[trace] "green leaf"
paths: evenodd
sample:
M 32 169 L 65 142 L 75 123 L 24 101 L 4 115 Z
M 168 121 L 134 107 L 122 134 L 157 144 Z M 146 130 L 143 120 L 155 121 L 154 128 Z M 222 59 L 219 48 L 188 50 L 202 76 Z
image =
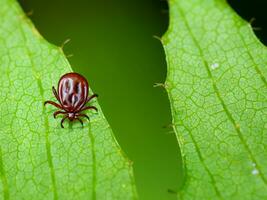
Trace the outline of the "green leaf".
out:
M 114 137 L 112 131 L 96 101 L 92 103 L 101 111 L 97 113 L 87 112 L 91 119 L 90 123 L 86 122 L 83 128 L 78 122 L 69 127 L 66 121 L 64 130 L 60 126 L 60 119 L 54 119 L 52 114 L 56 109 L 51 106 L 43 107 L 44 100 L 56 100 L 52 93 L 51 87 L 56 86 L 59 79 L 64 73 L 72 71 L 61 49 L 46 42 L 39 34 L 24 14 L 16 1 L 12 0 L 0 0 L 0 15 L 0 103 L 0 194 L 2 199 L 132 199 L 136 198 L 131 162 L 125 158 Z
M 266 98 L 267 50 L 256 38 L 249 24 L 239 17 L 235 13 L 224 0 L 170 0 L 170 24 L 169 29 L 162 39 L 167 58 L 168 68 L 166 87 L 171 105 L 173 120 L 173 125 L 182 151 L 185 174 L 185 182 L 178 195 L 181 199 L 243 199 L 267 199 L 267 120 L 266 116 L 267 106 Z

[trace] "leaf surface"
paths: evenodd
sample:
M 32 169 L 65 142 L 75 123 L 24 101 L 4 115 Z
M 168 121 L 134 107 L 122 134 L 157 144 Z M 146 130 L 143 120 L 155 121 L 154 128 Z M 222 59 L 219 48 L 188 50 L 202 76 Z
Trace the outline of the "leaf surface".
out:
M 170 99 L 173 119 L 173 124 L 182 152 L 185 176 L 184 184 L 178 193 L 179 199 L 244 199 L 267 199 L 267 116 L 266 90 L 267 60 L 267 50 L 256 38 L 249 24 L 239 17 L 235 13 L 224 0 L 170 0 L 170 24 L 167 33 L 163 36 L 162 40 L 166 54 L 168 66 L 168 72 L 165 85 Z
M 0 199 L 131 199 L 135 199 L 136 195 L 131 164 L 124 156 L 113 135 L 112 131 L 96 101 L 91 104 L 99 109 L 99 113 L 87 112 L 91 119 L 90 123 L 86 122 L 83 128 L 78 122 L 69 127 L 67 120 L 65 124 L 65 130 L 60 127 L 60 118 L 54 119 L 52 114 L 56 109 L 51 106 L 43 107 L 44 100 L 56 100 L 52 93 L 52 86 L 56 86 L 59 79 L 62 75 L 72 70 L 61 49 L 46 42 L 39 34 L 24 14 L 16 1 L 12 0 L 0 0 L 0 98 L 0 187 Z

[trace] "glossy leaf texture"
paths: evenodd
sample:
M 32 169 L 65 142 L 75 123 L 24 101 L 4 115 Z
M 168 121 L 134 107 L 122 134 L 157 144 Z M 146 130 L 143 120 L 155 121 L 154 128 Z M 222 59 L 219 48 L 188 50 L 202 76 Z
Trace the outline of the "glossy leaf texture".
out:
M 52 114 L 56 109 L 51 106 L 43 107 L 44 100 L 56 100 L 52 93 L 52 86 L 56 86 L 59 79 L 62 75 L 72 70 L 61 49 L 48 43 L 40 35 L 23 12 L 15 0 L 0 0 L 0 98 L 0 177 L 0 199 L 132 199 L 136 199 L 136 192 L 133 178 L 131 162 L 124 156 L 113 135 L 112 131 L 96 101 L 91 104 L 98 108 L 99 112 L 86 112 L 92 118 L 90 123 L 86 122 L 83 128 L 79 123 L 75 123 L 70 127 L 66 121 L 64 130 L 60 126 L 60 118 L 54 119 Z
M 266 88 L 267 62 L 267 49 L 256 38 L 250 25 L 238 16 L 224 0 L 170 0 L 170 24 L 167 32 L 162 39 L 167 58 L 168 70 L 166 82 L 166 89 L 168 93 L 171 105 L 174 128 L 182 151 L 185 177 L 183 186 L 178 193 L 179 199 L 229 199 L 234 200 L 267 199 L 267 116 L 267 92 Z

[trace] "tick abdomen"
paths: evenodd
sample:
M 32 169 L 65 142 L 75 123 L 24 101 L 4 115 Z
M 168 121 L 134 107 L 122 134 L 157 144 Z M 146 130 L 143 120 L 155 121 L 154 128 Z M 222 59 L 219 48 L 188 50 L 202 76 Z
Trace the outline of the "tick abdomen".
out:
M 87 80 L 82 79 L 79 77 L 65 77 L 63 76 L 61 80 L 59 82 L 58 89 L 59 93 L 59 97 L 62 104 L 65 109 L 71 111 L 76 110 L 84 104 L 87 98 L 88 92 L 88 85 L 86 81 Z

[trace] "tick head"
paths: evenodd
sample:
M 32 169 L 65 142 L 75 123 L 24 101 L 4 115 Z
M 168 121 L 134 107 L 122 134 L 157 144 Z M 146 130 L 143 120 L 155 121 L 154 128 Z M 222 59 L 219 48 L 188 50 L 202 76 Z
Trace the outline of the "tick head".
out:
M 75 117 L 75 113 L 68 113 L 68 117 L 70 121 L 73 121 Z

